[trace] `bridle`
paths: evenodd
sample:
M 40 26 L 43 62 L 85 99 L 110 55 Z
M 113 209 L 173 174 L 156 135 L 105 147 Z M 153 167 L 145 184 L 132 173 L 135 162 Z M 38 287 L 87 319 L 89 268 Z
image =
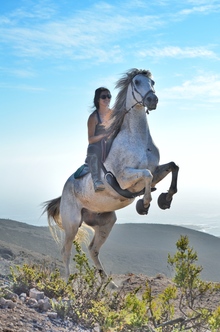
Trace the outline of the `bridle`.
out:
M 152 91 L 153 93 L 156 92 L 152 89 L 150 89 L 143 97 L 142 95 L 137 89 L 132 79 L 131 81 L 132 95 L 136 102 L 135 104 L 131 106 L 129 110 L 126 110 L 126 112 L 128 112 L 133 109 L 137 104 L 141 105 L 145 107 L 144 104 L 144 100 L 146 99 L 147 95 L 151 93 Z M 141 99 L 141 101 L 138 101 L 135 95 L 135 92 L 140 95 Z M 146 113 L 149 114 L 149 110 L 147 108 Z

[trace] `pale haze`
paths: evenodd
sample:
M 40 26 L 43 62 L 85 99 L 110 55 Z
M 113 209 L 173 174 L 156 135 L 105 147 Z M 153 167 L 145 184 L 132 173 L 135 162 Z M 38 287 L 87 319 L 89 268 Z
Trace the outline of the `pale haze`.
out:
M 164 0 L 152 1 L 141 0 L 123 1 L 118 0 L 100 1 L 11 0 L 1 2 L 0 19 L 0 176 L 0 218 L 7 218 L 35 225 L 47 225 L 46 216 L 41 216 L 41 203 L 61 195 L 65 181 L 85 160 L 87 145 L 87 119 L 90 113 L 95 89 L 100 86 L 105 86 L 113 92 L 112 105 L 117 94 L 115 83 L 130 68 L 147 69 L 152 72 L 159 101 L 157 109 L 147 115 L 152 136 L 160 151 L 162 164 L 174 160 L 180 167 L 178 186 L 178 193 L 174 196 L 171 210 L 162 211 L 157 205 L 157 199 L 160 193 L 167 191 L 171 180 L 170 176 L 159 184 L 153 198 L 148 216 L 139 216 L 136 212 L 135 203 L 117 213 L 119 223 L 131 223 L 129 222 L 172 224 L 194 227 L 220 237 L 220 171 L 219 167 L 220 129 L 220 1 L 200 0 L 168 1 Z

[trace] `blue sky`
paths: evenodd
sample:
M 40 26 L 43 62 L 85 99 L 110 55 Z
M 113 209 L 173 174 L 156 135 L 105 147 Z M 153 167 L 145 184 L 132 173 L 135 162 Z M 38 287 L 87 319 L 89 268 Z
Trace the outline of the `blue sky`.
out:
M 148 216 L 137 216 L 134 204 L 118 212 L 118 222 L 139 222 L 208 225 L 214 229 L 220 228 L 220 177 L 219 173 L 220 113 L 220 37 L 219 33 L 220 1 L 191 0 L 177 1 L 157 0 L 149 2 L 144 0 L 121 1 L 19 0 L 12 0 L 1 3 L 0 20 L 0 111 L 1 115 L 0 128 L 0 218 L 8 218 L 38 225 L 46 225 L 46 218 L 41 216 L 40 202 L 60 196 L 65 180 L 84 162 L 87 145 L 87 119 L 91 109 L 94 91 L 97 87 L 105 85 L 111 90 L 113 97 L 112 104 L 116 95 L 115 84 L 122 74 L 131 68 L 150 69 L 156 83 L 155 88 L 160 101 L 156 110 L 151 112 L 148 119 L 153 139 L 161 151 L 161 164 L 173 160 L 180 166 L 178 193 L 174 198 L 172 208 L 168 211 L 159 210 L 156 203 L 159 193 L 168 189 L 170 178 L 158 184 Z

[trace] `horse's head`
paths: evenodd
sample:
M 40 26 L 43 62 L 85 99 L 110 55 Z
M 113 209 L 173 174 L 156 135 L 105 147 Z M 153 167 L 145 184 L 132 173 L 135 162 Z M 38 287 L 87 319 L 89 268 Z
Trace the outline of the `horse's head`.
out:
M 119 89 L 113 109 L 114 109 L 113 116 L 113 123 L 110 129 L 111 132 L 118 132 L 120 128 L 126 113 L 131 110 L 136 106 L 142 106 L 147 108 L 147 111 L 156 109 L 158 101 L 154 88 L 154 82 L 150 71 L 146 70 L 132 69 L 126 73 L 121 79 L 117 81 L 116 86 Z
M 116 87 L 120 89 L 119 93 L 118 93 L 114 107 L 115 111 L 120 111 L 125 110 L 125 104 L 126 106 L 126 111 L 131 109 L 138 104 L 138 105 L 142 105 L 148 109 L 146 110 L 152 110 L 157 108 L 158 99 L 155 93 L 154 86 L 154 81 L 152 80 L 152 76 L 150 71 L 146 70 L 131 69 L 117 82 Z
M 151 77 L 151 73 L 149 71 L 143 70 L 139 70 L 137 74 L 134 73 L 134 75 L 131 80 L 130 84 L 131 96 L 133 105 L 138 104 L 142 105 L 148 109 L 146 110 L 152 110 L 156 109 L 158 101 L 158 97 L 156 96 L 154 88 L 154 84 L 155 84 Z

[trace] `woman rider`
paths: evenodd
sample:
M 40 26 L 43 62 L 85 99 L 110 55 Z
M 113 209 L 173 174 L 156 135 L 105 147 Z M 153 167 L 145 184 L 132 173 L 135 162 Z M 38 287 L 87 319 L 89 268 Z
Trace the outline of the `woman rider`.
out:
M 89 116 L 87 124 L 88 128 L 88 139 L 89 143 L 87 151 L 87 157 L 86 162 L 88 163 L 89 169 L 91 173 L 92 178 L 95 192 L 101 191 L 105 189 L 104 183 L 101 181 L 100 172 L 100 161 L 102 158 L 102 141 L 109 136 L 109 132 L 105 128 L 110 120 L 112 115 L 112 111 L 109 107 L 111 96 L 110 91 L 104 87 L 100 87 L 95 90 L 94 103 L 95 111 Z

